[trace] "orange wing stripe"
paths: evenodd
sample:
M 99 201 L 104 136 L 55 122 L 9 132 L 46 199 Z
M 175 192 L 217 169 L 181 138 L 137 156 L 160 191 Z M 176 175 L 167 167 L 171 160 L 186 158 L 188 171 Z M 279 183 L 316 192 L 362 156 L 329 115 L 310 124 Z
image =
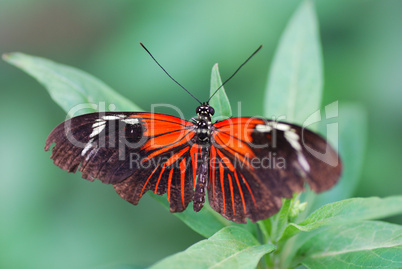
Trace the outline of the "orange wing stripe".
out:
M 249 185 L 241 173 L 240 175 L 241 177 L 243 182 L 244 182 L 252 198 L 253 202 L 255 206 L 255 208 L 257 208 L 257 204 L 256 203 L 255 198 L 251 190 Z
M 212 178 L 210 175 L 210 180 L 212 180 L 212 199 L 214 205 L 215 190 L 214 188 L 215 186 L 215 180 L 216 166 L 217 162 L 216 157 L 216 150 L 214 146 L 212 146 L 211 149 L 210 169 L 210 170 L 212 174 Z M 211 184 L 210 181 L 209 184 Z
M 164 166 L 169 166 L 178 160 L 183 154 L 187 152 L 189 147 L 186 147 L 184 148 L 170 157 L 165 163 Z
M 189 131 L 182 137 L 178 140 L 176 139 L 166 144 L 159 144 L 157 147 L 152 141 L 156 139 L 151 139 L 146 143 L 142 149 L 147 151 L 150 150 L 156 149 L 157 150 L 147 156 L 147 158 L 144 158 L 143 162 L 144 162 L 156 156 L 164 153 L 169 151 L 174 148 L 179 146 L 182 145 L 188 141 L 194 136 L 194 132 Z M 160 146 L 163 145 L 163 147 Z
M 229 158 L 223 155 L 220 150 L 216 150 L 222 161 L 229 169 L 229 170 L 233 172 L 235 169 L 233 165 L 229 159 Z
M 222 163 L 220 162 L 219 162 L 220 178 L 222 191 L 223 201 L 223 211 L 225 214 L 226 210 L 226 202 L 225 197 L 224 180 L 224 168 Z
M 256 124 L 265 124 L 265 121 L 261 119 L 257 118 L 249 117 L 242 117 L 238 118 L 232 118 L 215 123 L 214 125 L 216 128 L 223 129 L 224 127 L 228 127 L 224 129 L 232 130 L 234 128 L 230 128 L 233 126 L 238 125 L 246 125 L 246 127 L 251 125 L 252 126 Z
M 184 186 L 185 182 L 186 164 L 186 158 L 183 158 L 183 159 L 180 163 L 181 182 L 181 194 L 183 209 L 185 206 L 185 199 L 184 190 L 185 190 Z
M 178 143 L 190 133 L 190 131 L 188 131 L 183 134 L 182 130 L 177 130 L 177 132 L 172 132 L 166 133 L 154 138 L 149 138 L 149 140 L 145 143 L 141 149 L 146 151 L 163 148 L 167 146 L 171 146 Z
M 219 135 L 215 135 L 214 138 L 216 142 L 222 146 L 222 148 L 223 148 L 231 153 L 242 162 L 250 169 L 253 170 L 253 167 L 247 159 L 248 158 L 253 158 L 256 156 L 255 155 L 251 150 L 247 153 L 246 151 L 242 152 L 236 151 L 239 149 L 237 148 L 229 145 L 229 146 L 225 144 Z M 239 142 L 243 144 L 245 143 Z M 219 138 L 219 142 L 218 140 Z M 250 153 L 251 151 L 251 155 Z
M 143 192 L 150 179 L 153 175 L 159 166 L 159 164 L 152 172 L 148 178 L 147 179 L 144 185 L 143 186 L 143 187 L 140 193 L 140 198 L 143 194 Z
M 165 169 L 165 166 L 162 166 L 162 169 L 159 176 L 156 184 L 154 193 L 157 193 L 158 186 L 161 179 L 163 173 Z M 158 166 L 159 168 L 159 165 Z
M 167 197 L 167 198 L 170 203 L 170 195 L 171 183 L 173 174 L 173 170 L 175 169 L 171 169 L 169 175 L 168 182 Z
M 168 145 L 174 143 L 181 140 L 182 138 L 188 131 L 187 129 L 183 129 L 167 130 L 165 128 L 164 132 L 156 136 L 151 137 L 150 136 L 149 141 L 153 141 L 153 143 L 152 147 L 156 147 Z
M 213 133 L 214 138 L 219 137 L 221 141 L 222 145 L 222 146 L 231 147 L 237 150 L 239 153 L 244 154 L 248 153 L 249 154 L 253 154 L 251 148 L 246 144 L 252 142 L 251 137 L 251 136 L 243 134 L 239 134 L 237 133 L 233 134 L 227 133 L 221 130 L 218 130 Z M 245 133 L 248 130 L 244 130 Z
M 232 179 L 229 173 L 228 175 L 229 183 L 231 194 L 232 208 L 234 216 L 235 214 L 235 210 L 234 195 L 233 190 Z
M 190 150 L 190 154 L 192 159 L 193 169 L 193 188 L 196 184 L 196 177 L 197 173 L 198 159 L 199 148 L 197 144 L 193 144 Z
M 234 173 L 235 179 L 239 188 L 239 190 L 241 197 L 244 211 L 246 214 L 246 210 L 243 193 L 238 179 L 237 172 L 236 172 L 234 167 L 227 157 L 226 157 L 218 150 L 216 150 L 226 166 L 228 167 L 228 169 Z M 229 179 L 231 194 L 232 204 L 233 210 L 233 214 L 235 214 L 234 199 L 232 180 L 232 179 L 229 173 Z M 224 161 L 227 160 L 229 161 Z M 253 199 L 254 201 L 254 196 Z
M 157 136 L 161 134 L 173 131 L 184 128 L 189 130 L 194 124 L 191 122 L 181 119 L 177 117 L 164 114 L 152 113 L 136 113 L 128 116 L 131 118 L 138 118 L 143 125 L 144 131 L 143 135 L 147 137 L 152 137 Z
M 245 204 L 243 192 L 241 188 L 239 180 L 237 175 L 237 171 L 235 171 L 234 174 L 237 185 L 238 186 L 241 198 L 244 212 L 245 215 L 246 213 L 246 206 Z

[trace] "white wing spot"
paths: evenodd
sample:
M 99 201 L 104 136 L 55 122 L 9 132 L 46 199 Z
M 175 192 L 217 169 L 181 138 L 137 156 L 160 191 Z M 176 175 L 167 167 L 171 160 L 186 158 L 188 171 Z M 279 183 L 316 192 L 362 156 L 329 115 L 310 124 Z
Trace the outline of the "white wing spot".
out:
M 86 153 L 92 146 L 93 139 L 91 139 L 86 145 L 83 150 L 81 154 L 81 156 L 84 156 Z
M 97 125 L 94 129 L 93 127 L 93 130 L 89 137 L 92 138 L 102 132 L 103 130 L 106 126 L 106 124 L 98 126 Z
M 98 127 L 102 125 L 105 125 L 106 123 L 107 122 L 99 119 L 92 125 L 92 128 L 94 128 Z
M 100 149 L 97 147 L 95 148 L 93 148 L 86 157 L 85 160 L 88 161 L 90 157 L 97 153 L 97 151 Z
M 298 134 L 296 133 L 294 129 L 288 129 L 290 130 L 284 132 L 284 136 L 285 138 L 293 148 L 294 149 L 296 150 L 298 162 L 305 171 L 308 172 L 310 171 L 310 166 L 307 161 L 305 157 L 302 152 L 302 148 L 299 139 L 300 141 L 300 138 Z
M 134 125 L 139 123 L 139 120 L 136 118 L 128 118 L 121 120 L 127 124 Z
M 285 138 L 292 140 L 296 140 L 297 141 L 299 140 L 299 136 L 296 132 L 292 131 L 288 131 L 284 132 L 284 134 Z
M 309 172 L 310 171 L 310 167 L 304 155 L 300 152 L 298 152 L 298 161 L 299 163 L 306 172 Z
M 286 124 L 281 123 L 277 123 L 274 127 L 276 129 L 282 131 L 288 131 L 290 130 L 290 126 Z
M 297 151 L 301 151 L 302 150 L 301 146 L 299 142 L 299 137 L 295 132 L 289 131 L 285 131 L 284 134 L 285 139 L 289 142 L 292 147 Z
M 113 115 L 109 115 L 107 116 L 103 116 L 102 119 L 105 120 L 116 120 L 120 119 L 122 115 L 116 115 L 118 116 Z
M 267 125 L 259 124 L 255 126 L 255 130 L 259 132 L 268 132 L 272 131 L 272 127 Z

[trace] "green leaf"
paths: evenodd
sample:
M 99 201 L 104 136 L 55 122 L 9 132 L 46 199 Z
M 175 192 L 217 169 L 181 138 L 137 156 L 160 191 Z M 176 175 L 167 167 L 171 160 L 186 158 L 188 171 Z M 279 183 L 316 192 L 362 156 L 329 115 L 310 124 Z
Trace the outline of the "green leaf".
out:
M 278 213 L 271 217 L 271 233 L 270 231 L 272 241 L 275 242 L 280 238 L 280 236 L 288 223 L 288 219 L 293 199 L 295 199 L 295 197 L 291 199 L 282 199 L 283 202 L 281 207 Z M 263 220 L 266 221 L 268 220 Z
M 290 223 L 286 228 L 283 235 L 282 240 L 284 240 L 296 234 L 300 231 L 310 231 L 324 226 L 339 225 L 363 220 L 378 219 L 392 216 L 398 214 L 402 214 L 402 196 L 391 196 L 393 197 L 383 198 L 374 197 L 368 198 L 353 198 L 325 205 L 311 214 L 309 217 L 299 224 Z
M 54 101 L 60 105 L 67 113 L 73 108 L 81 105 L 82 109 L 73 114 L 76 115 L 95 112 L 100 108 L 98 104 L 104 102 L 105 106 L 104 109 L 108 109 L 110 104 L 114 104 L 117 111 L 141 111 L 140 108 L 116 92 L 96 78 L 78 69 L 53 62 L 49 60 L 20 53 L 13 53 L 3 56 L 6 61 L 18 67 L 38 80 L 48 90 Z M 175 214 L 191 228 L 197 232 L 204 236 L 210 236 L 231 223 L 222 217 L 208 206 L 207 208 L 196 214 L 193 210 L 188 210 L 181 214 Z M 154 194 L 153 197 L 160 201 L 169 209 L 166 197 L 162 197 Z
M 238 227 L 226 227 L 208 239 L 199 242 L 190 247 L 186 250 L 166 258 L 151 267 L 153 269 L 163 268 L 164 269 L 172 268 L 176 269 L 185 268 L 255 268 L 260 259 L 264 254 L 269 253 L 275 250 L 275 246 L 268 244 L 260 245 L 254 237 L 247 231 Z
M 192 207 L 191 203 L 188 208 L 183 212 L 179 213 L 174 213 L 174 215 L 183 221 L 187 225 L 195 231 L 201 235 L 208 238 L 223 228 L 232 224 L 233 223 L 224 218 L 210 207 L 208 204 L 205 204 L 201 211 L 195 213 Z M 160 196 L 153 193 L 149 191 L 150 195 L 164 205 L 163 206 L 169 210 L 169 204 L 165 196 Z
M 252 235 L 256 236 L 257 232 L 257 228 L 255 224 L 249 221 L 247 224 L 234 223 L 226 219 L 210 207 L 211 206 L 206 202 L 200 212 L 195 212 L 192 208 L 192 204 L 190 204 L 186 210 L 182 212 L 178 213 L 172 213 L 181 220 L 192 229 L 201 235 L 207 238 L 211 236 L 223 228 L 229 226 L 235 226 L 240 227 L 249 231 Z M 167 200 L 166 195 L 160 196 L 155 194 L 151 192 L 148 192 L 151 196 L 161 203 L 166 209 L 169 209 L 169 204 Z
M 215 114 L 213 117 L 214 121 L 220 120 L 219 121 L 232 117 L 232 112 L 230 104 L 228 98 L 224 89 L 224 87 L 221 87 L 217 93 L 212 97 L 209 103 L 215 110 Z M 215 64 L 212 69 L 211 77 L 210 92 L 210 96 L 215 93 L 216 90 L 222 85 L 222 81 L 220 75 L 218 67 L 218 64 Z
M 310 268 L 330 269 L 347 268 L 351 269 L 358 268 L 402 268 L 402 227 L 398 225 L 383 222 L 369 221 L 364 222 L 331 227 L 318 231 L 308 238 L 301 247 L 297 253 L 297 258 L 301 259 L 301 263 Z
M 311 1 L 304 1 L 295 13 L 288 24 L 282 36 L 270 70 L 269 78 L 264 101 L 264 115 L 267 117 L 301 124 L 312 114 L 320 108 L 323 81 L 322 76 L 322 62 L 317 21 Z
M 103 110 L 130 111 L 142 111 L 139 107 L 124 97 L 112 90 L 111 88 L 101 81 L 85 72 L 72 67 L 56 63 L 47 59 L 42 58 L 19 53 L 3 54 L 3 59 L 9 63 L 21 69 L 39 81 L 48 91 L 54 101 L 58 104 L 71 116 L 76 116 L 82 114 L 99 111 L 99 109 Z

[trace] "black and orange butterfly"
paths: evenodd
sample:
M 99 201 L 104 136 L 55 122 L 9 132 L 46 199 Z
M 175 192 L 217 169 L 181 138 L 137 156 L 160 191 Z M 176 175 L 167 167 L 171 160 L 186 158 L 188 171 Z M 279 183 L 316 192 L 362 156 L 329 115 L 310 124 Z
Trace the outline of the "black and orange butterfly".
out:
M 339 156 L 323 137 L 297 125 L 260 118 L 247 117 L 229 118 L 219 122 L 211 123 L 214 110 L 208 103 L 200 103 L 196 110 L 198 117 L 189 121 L 163 114 L 136 112 L 114 112 L 92 113 L 71 118 L 58 125 L 48 136 L 45 148 L 46 152 L 54 142 L 51 158 L 56 165 L 69 172 L 82 171 L 82 177 L 91 181 L 98 179 L 107 184 L 112 184 L 117 192 L 122 198 L 135 205 L 149 189 L 159 195 L 167 193 L 171 212 L 183 212 L 192 200 L 196 213 L 204 206 L 206 190 L 210 205 L 216 211 L 229 220 L 240 223 L 245 223 L 248 217 L 252 222 L 267 218 L 279 211 L 282 197 L 290 198 L 294 192 L 301 192 L 306 181 L 315 192 L 327 190 L 337 182 L 341 173 L 341 164 Z M 215 93 L 262 47 L 260 46 Z M 141 44 L 159 66 L 160 65 L 145 47 Z M 170 75 L 161 67 L 166 74 Z

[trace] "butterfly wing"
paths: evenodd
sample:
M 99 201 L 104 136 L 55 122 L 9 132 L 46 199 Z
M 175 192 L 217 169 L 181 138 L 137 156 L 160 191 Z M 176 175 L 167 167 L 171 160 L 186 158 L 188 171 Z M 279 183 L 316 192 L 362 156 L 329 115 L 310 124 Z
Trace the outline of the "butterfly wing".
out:
M 50 134 L 46 142 L 45 150 L 49 150 L 50 146 L 55 143 L 51 157 L 56 165 L 70 172 L 82 171 L 82 178 L 90 180 L 98 179 L 107 184 L 112 184 L 119 195 L 135 205 L 146 191 L 151 190 L 160 195 L 167 193 L 171 212 L 180 212 L 184 210 L 192 199 L 195 180 L 197 158 L 201 151 L 192 141 L 195 135 L 193 123 L 175 117 L 162 114 L 121 112 L 106 112 L 104 113 L 91 113 L 69 119 L 57 126 Z
M 212 139 L 210 167 L 210 180 L 208 186 L 208 195 L 211 207 L 230 220 L 237 222 L 246 222 L 246 217 L 255 222 L 275 214 L 281 206 L 281 197 L 291 198 L 294 192 L 301 192 L 304 188 L 304 183 L 307 182 L 314 191 L 320 192 L 330 188 L 336 183 L 340 176 L 341 170 L 341 164 L 338 154 L 322 137 L 308 130 L 296 125 L 280 122 L 276 122 L 258 118 L 232 118 L 214 124 Z

